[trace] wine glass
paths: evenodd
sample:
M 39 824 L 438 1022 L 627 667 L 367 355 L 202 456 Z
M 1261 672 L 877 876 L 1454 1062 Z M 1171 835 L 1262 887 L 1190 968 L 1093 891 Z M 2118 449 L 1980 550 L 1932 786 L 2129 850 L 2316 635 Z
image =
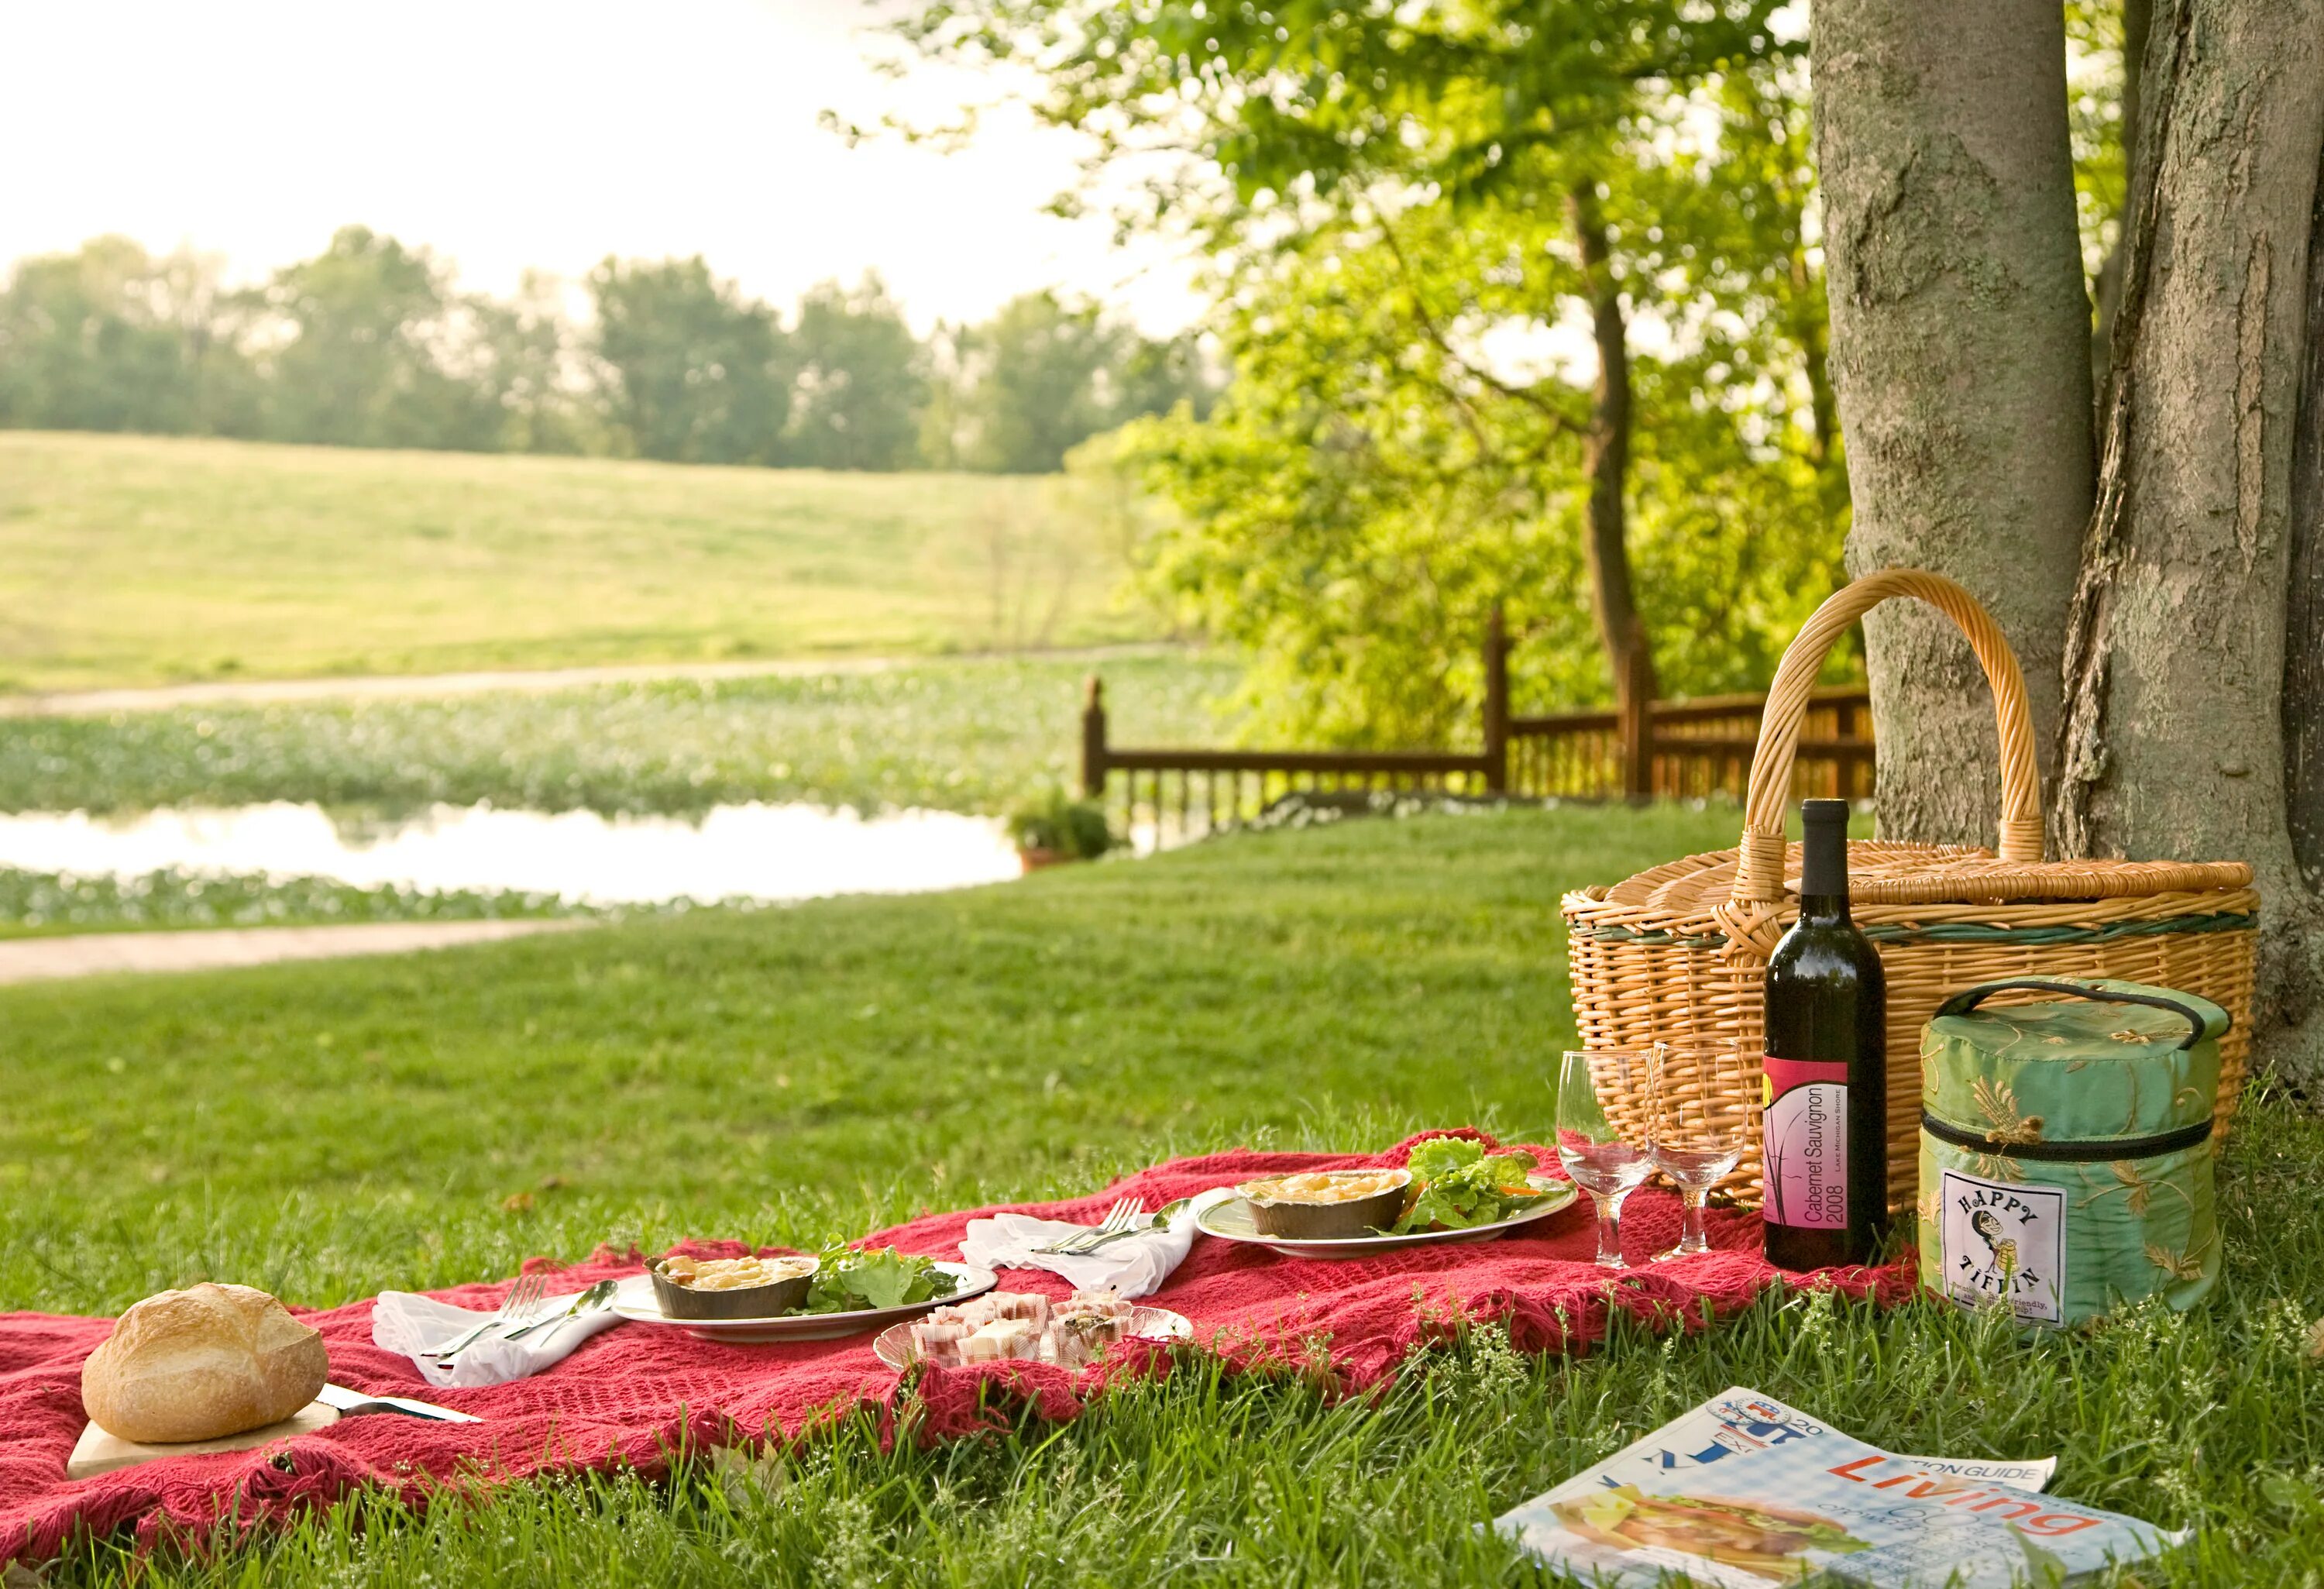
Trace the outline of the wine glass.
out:
M 1643 1101 L 1647 1089 L 1647 1054 L 1637 1050 L 1565 1051 L 1557 1088 L 1555 1131 L 1559 1159 L 1573 1182 L 1590 1194 L 1597 1208 L 1598 1265 L 1611 1270 L 1626 1269 L 1619 1245 L 1619 1218 L 1623 1202 L 1654 1169 L 1649 1151 L 1618 1130 L 1603 1105 L 1607 1099 L 1625 1097 Z
M 1658 1043 L 1650 1050 L 1646 1110 L 1650 1155 L 1655 1168 L 1679 1187 L 1683 1204 L 1682 1238 L 1676 1246 L 1656 1256 L 1655 1261 L 1710 1252 L 1704 1216 L 1706 1194 L 1739 1161 L 1746 1135 L 1744 1104 L 1748 1078 L 1740 1049 L 1732 1047 L 1681 1049 Z

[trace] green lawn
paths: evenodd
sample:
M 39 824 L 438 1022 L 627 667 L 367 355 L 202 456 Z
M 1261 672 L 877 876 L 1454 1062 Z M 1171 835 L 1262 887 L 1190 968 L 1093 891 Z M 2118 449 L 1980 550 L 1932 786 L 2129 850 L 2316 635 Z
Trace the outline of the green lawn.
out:
M 507 1272 L 521 1255 L 694 1234 L 803 1243 L 939 1206 L 1088 1190 L 1137 1162 L 1242 1141 L 1354 1149 L 1464 1120 L 1526 1135 L 1545 1127 L 1551 1060 L 1571 1034 L 1555 900 L 1563 888 L 1731 840 L 1732 813 L 1565 809 L 1363 822 L 1258 835 L 954 895 L 833 901 L 745 916 L 714 911 L 410 959 L 0 990 L 0 1307 L 107 1311 L 163 1285 L 231 1277 L 309 1304 Z M 2061 1458 L 2058 1493 L 2201 1529 L 2196 1548 L 2142 1584 L 2301 1584 L 2324 1557 L 2324 1377 L 2304 1341 L 2324 1302 L 2324 1125 L 2262 1099 L 2233 1140 L 2223 1196 L 2227 1280 L 2209 1310 L 2185 1318 L 2139 1309 L 2089 1333 L 2026 1341 L 1928 1305 L 1881 1316 L 1825 1301 L 1769 1302 L 1710 1337 L 1665 1344 L 1623 1333 L 1583 1360 L 1523 1361 L 1489 1331 L 1422 1365 L 1381 1399 L 1331 1405 L 1307 1386 L 1189 1372 L 1121 1392 L 1074 1424 L 924 1452 L 858 1424 L 764 1464 L 696 1466 L 660 1487 L 605 1481 L 548 1486 L 415 1521 L 376 1509 L 154 1576 L 222 1584 L 1504 1584 L 1533 1580 L 1477 1523 L 1730 1382 L 1757 1385 L 1892 1449 Z M 58 1575 L 79 1582 L 125 1567 L 97 1547 Z
M 919 653 L 1080 644 L 1151 636 L 1154 618 L 1111 605 L 1122 561 L 1044 479 L 930 474 L 856 475 L 595 460 L 306 448 L 216 440 L 0 431 L 0 689 L 59 689 L 197 679 L 386 673 L 832 653 Z
M 698 813 L 724 801 L 796 800 L 871 808 L 913 806 L 993 813 L 1047 781 L 1077 779 L 1080 709 L 1089 663 L 1036 658 L 954 658 L 876 670 L 801 678 L 604 686 L 539 695 L 513 692 L 430 699 L 186 708 L 84 718 L 0 718 L 0 811 L 76 809 L 106 812 L 173 804 L 228 805 L 281 799 L 395 814 L 438 801 L 538 809 Z M 1228 731 L 1211 706 L 1231 688 L 1237 671 L 1231 661 L 1176 653 L 1111 658 L 1102 667 L 1117 743 L 1213 742 Z

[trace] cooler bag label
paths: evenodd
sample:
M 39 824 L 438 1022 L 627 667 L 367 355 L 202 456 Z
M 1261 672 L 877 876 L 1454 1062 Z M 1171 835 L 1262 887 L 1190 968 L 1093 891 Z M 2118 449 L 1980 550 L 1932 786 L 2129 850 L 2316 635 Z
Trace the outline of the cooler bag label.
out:
M 1996 1182 L 1947 1169 L 1941 1174 L 1941 1250 L 1946 1294 L 1957 1302 L 1974 1307 L 2005 1300 L 2021 1321 L 2062 1323 L 2066 1203 L 2064 1189 Z
M 1847 1108 L 1849 1067 L 1845 1063 L 1801 1061 L 1765 1056 L 1763 1100 L 1764 1217 L 1770 1222 L 1794 1227 L 1843 1230 L 1848 1224 L 1847 1167 L 1848 1163 Z

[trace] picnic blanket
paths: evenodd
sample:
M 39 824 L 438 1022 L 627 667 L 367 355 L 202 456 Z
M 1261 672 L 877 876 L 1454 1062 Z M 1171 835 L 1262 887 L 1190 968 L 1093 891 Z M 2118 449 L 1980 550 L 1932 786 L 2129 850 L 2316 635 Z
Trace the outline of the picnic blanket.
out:
M 874 1356 L 871 1334 L 826 1343 L 726 1345 L 668 1328 L 628 1324 L 594 1337 L 546 1373 L 468 1390 L 430 1389 L 409 1360 L 373 1345 L 367 1300 L 300 1315 L 326 1336 L 333 1381 L 368 1392 L 415 1395 L 479 1416 L 478 1424 L 450 1424 L 379 1415 L 353 1418 L 257 1451 L 173 1458 L 75 1483 L 63 1471 L 85 1421 L 78 1391 L 82 1361 L 110 1331 L 109 1319 L 0 1314 L 0 1561 L 52 1557 L 77 1530 L 192 1541 L 280 1520 L 369 1486 L 420 1505 L 447 1483 L 498 1483 L 547 1472 L 627 1467 L 659 1475 L 682 1450 L 752 1440 L 787 1440 L 867 1406 L 897 1430 L 927 1441 L 1012 1427 L 1025 1414 L 1068 1419 L 1120 1377 L 1168 1372 L 1169 1350 L 1130 1349 L 1080 1372 L 1028 1363 L 922 1370 L 908 1386 Z M 1150 1303 L 1187 1316 L 1199 1344 L 1243 1372 L 1293 1371 L 1354 1391 L 1383 1381 L 1415 1347 L 1450 1336 L 1466 1321 L 1499 1321 L 1525 1351 L 1575 1350 L 1602 1336 L 1615 1309 L 1662 1330 L 1696 1330 L 1775 1285 L 1824 1285 L 1891 1304 L 1912 1293 L 1911 1263 L 1789 1277 L 1764 1263 L 1756 1215 L 1712 1210 L 1713 1252 L 1614 1275 L 1593 1265 L 1595 1235 L 1586 1197 L 1576 1207 L 1493 1241 L 1416 1247 L 1360 1261 L 1295 1261 L 1258 1247 L 1204 1238 Z M 1003 1208 L 1092 1223 L 1116 1197 L 1136 1193 L 1149 1206 L 1269 1173 L 1402 1164 L 1411 1141 L 1377 1156 L 1238 1151 L 1161 1163 L 1079 1200 Z M 1625 1209 L 1624 1252 L 1636 1264 L 1675 1243 L 1680 1209 L 1674 1195 L 1642 1188 Z M 997 1208 L 930 1215 L 868 1238 L 934 1257 L 955 1259 L 965 1223 Z M 642 1254 L 603 1252 L 569 1268 L 530 1259 L 564 1290 L 641 1270 Z M 1007 1270 L 1001 1286 L 1063 1297 L 1070 1288 L 1046 1271 Z M 504 1282 L 430 1293 L 468 1308 L 496 1306 Z

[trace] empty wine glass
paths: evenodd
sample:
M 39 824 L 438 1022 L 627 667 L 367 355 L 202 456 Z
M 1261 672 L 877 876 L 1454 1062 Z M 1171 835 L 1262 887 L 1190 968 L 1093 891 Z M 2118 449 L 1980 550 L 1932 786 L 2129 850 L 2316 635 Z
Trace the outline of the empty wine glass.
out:
M 1647 1089 L 1647 1054 L 1636 1050 L 1566 1051 L 1556 1097 L 1556 1140 L 1560 1160 L 1575 1184 L 1590 1194 L 1597 1209 L 1598 1265 L 1610 1269 L 1626 1269 L 1619 1245 L 1619 1218 L 1623 1202 L 1653 1169 L 1653 1161 L 1641 1138 L 1618 1129 L 1604 1106 L 1607 1099 L 1627 1098 L 1634 1110 L 1643 1104 Z
M 1745 1099 L 1748 1077 L 1740 1049 L 1731 1047 L 1681 1048 L 1658 1043 L 1649 1051 L 1646 1113 L 1649 1150 L 1654 1167 L 1679 1187 L 1683 1204 L 1682 1238 L 1676 1246 L 1656 1256 L 1655 1261 L 1710 1252 L 1704 1214 L 1706 1195 L 1738 1162 L 1746 1137 Z

